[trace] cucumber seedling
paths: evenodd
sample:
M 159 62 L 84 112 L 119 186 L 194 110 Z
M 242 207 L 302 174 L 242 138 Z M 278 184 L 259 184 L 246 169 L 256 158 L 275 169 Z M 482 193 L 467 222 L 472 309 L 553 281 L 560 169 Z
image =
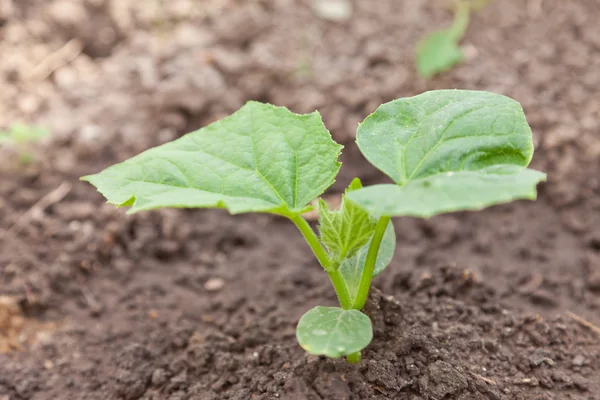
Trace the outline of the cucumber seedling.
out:
M 333 357 L 347 356 L 349 362 L 359 362 L 361 350 L 371 342 L 373 333 L 370 318 L 360 311 L 365 305 L 373 277 L 382 272 L 392 259 L 396 242 L 391 216 L 426 217 L 459 210 L 475 210 L 516 199 L 535 199 L 537 183 L 546 179 L 545 173 L 526 168 L 533 156 L 532 133 L 519 103 L 502 95 L 479 91 L 441 90 L 396 100 L 382 105 L 359 125 L 356 142 L 366 159 L 390 178 L 392 183 L 363 187 L 358 179 L 354 179 L 346 191 L 339 209 L 331 211 L 322 199 L 318 203 L 318 233 L 313 230 L 303 215 L 312 208 L 310 203 L 332 185 L 341 165 L 338 161 L 342 146 L 333 141 L 318 112 L 299 116 L 284 108 L 252 101 L 233 114 L 176 140 L 149 150 L 99 173 L 81 178 L 95 186 L 112 204 L 131 207 L 129 213 L 166 207 L 189 208 L 224 208 L 233 214 L 252 212 L 272 213 L 288 218 L 296 225 L 330 279 L 341 307 L 315 307 L 302 316 L 297 326 L 297 340 L 308 353 Z
M 416 64 L 417 70 L 420 76 L 427 79 L 432 77 L 437 74 L 448 70 L 463 61 L 463 53 L 458 44 L 464 36 L 468 27 L 471 13 L 481 8 L 492 0 L 456 0 L 455 4 L 453 24 L 448 28 L 429 33 L 422 38 L 417 45 L 416 52 Z
M 34 153 L 30 147 L 31 144 L 40 141 L 49 135 L 49 133 L 46 129 L 39 127 L 26 125 L 21 123 L 13 123 L 6 131 L 0 132 L 0 148 L 6 146 L 11 151 L 18 156 L 19 163 L 23 165 L 31 164 L 37 160 Z

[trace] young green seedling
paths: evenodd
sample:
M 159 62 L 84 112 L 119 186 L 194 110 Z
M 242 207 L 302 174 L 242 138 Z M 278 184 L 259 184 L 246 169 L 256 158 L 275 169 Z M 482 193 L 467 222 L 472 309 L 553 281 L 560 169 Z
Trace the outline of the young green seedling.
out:
M 417 45 L 416 54 L 416 62 L 417 70 L 420 76 L 427 79 L 437 74 L 448 70 L 463 61 L 463 54 L 459 46 L 459 43 L 465 34 L 468 26 L 471 12 L 479 9 L 492 0 L 457 0 L 455 4 L 455 8 L 453 24 L 450 28 L 432 32 L 423 37 Z
M 31 126 L 20 123 L 15 123 L 10 126 L 8 130 L 4 132 L 0 132 L 0 147 L 5 145 L 11 148 L 18 154 L 20 164 L 29 164 L 35 161 L 35 157 L 28 147 L 28 144 L 38 141 L 48 136 L 48 131 L 39 127 Z
M 342 147 L 333 141 L 317 112 L 299 116 L 284 108 L 250 101 L 234 114 L 174 141 L 152 149 L 94 175 L 81 178 L 92 183 L 112 204 L 131 207 L 130 212 L 167 207 L 205 207 L 224 208 L 233 214 L 248 212 L 265 212 L 287 217 L 297 226 L 333 284 L 341 307 L 315 307 L 302 316 L 297 327 L 297 338 L 301 346 L 310 353 L 332 357 L 346 356 L 350 362 L 360 362 L 360 351 L 370 343 L 373 333 L 370 319 L 360 311 L 366 303 L 372 278 L 383 271 L 392 259 L 396 242 L 391 216 L 429 217 L 441 213 L 462 210 L 475 210 L 516 199 L 535 199 L 537 182 L 545 180 L 545 174 L 526 168 L 533 155 L 531 132 L 519 103 L 509 98 L 488 92 L 447 90 L 428 92 L 415 97 L 399 99 L 382 105 L 358 127 L 357 144 L 366 159 L 391 178 L 393 183 L 363 187 L 358 179 L 354 179 L 343 196 L 339 210 L 330 210 L 321 199 L 318 204 L 318 235 L 301 215 L 311 209 L 309 203 L 332 185 L 340 167 L 338 157 Z

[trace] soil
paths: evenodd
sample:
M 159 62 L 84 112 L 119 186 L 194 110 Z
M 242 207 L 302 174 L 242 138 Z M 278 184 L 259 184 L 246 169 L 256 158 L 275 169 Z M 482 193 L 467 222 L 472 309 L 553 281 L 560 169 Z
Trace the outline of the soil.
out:
M 332 21 L 316 14 L 309 1 L 273 0 L 72 1 L 4 0 L 0 2 L 0 128 L 19 120 L 49 128 L 52 138 L 29 149 L 37 161 L 20 166 L 14 151 L 2 150 L 0 167 L 0 400 L 85 399 L 245 400 L 250 399 L 412 399 L 417 400 L 600 399 L 600 73 L 600 3 L 596 0 L 497 0 L 474 15 L 464 43 L 466 63 L 430 81 L 420 80 L 413 69 L 414 45 L 423 32 L 450 23 L 451 13 L 443 1 L 356 0 L 348 20 Z M 373 318 L 375 336 L 360 365 L 305 354 L 295 341 L 295 322 L 314 305 L 335 305 L 330 283 L 289 221 L 266 215 L 230 216 L 222 211 L 166 210 L 130 215 L 109 205 L 81 177 L 229 114 L 250 99 L 268 101 L 302 113 L 318 108 L 336 139 L 346 145 L 342 173 L 329 194 L 339 194 L 355 175 L 370 183 L 386 180 L 363 160 L 352 143 L 356 124 L 383 102 L 437 88 L 490 89 L 521 101 L 534 131 L 536 150 L 533 167 L 550 173 L 536 202 L 517 202 L 474 213 L 456 213 L 425 220 L 405 218 L 395 220 L 398 242 L 395 261 L 377 281 L 365 311 Z

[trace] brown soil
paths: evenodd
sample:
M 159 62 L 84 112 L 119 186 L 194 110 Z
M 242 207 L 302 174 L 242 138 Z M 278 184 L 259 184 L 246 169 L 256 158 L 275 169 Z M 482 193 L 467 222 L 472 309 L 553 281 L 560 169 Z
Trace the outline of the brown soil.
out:
M 598 0 L 497 0 L 475 16 L 464 43 L 469 60 L 463 65 L 429 82 L 418 79 L 412 66 L 414 45 L 424 31 L 449 23 L 451 15 L 442 2 L 398 0 L 356 1 L 349 21 L 333 22 L 316 17 L 309 1 L 269 0 L 78 1 L 0 1 L 0 128 L 20 119 L 50 128 L 53 139 L 35 148 L 38 163 L 20 167 L 9 155 L 0 155 L 0 342 L 11 352 L 0 354 L 0 400 L 49 399 L 237 399 L 413 399 L 417 400 L 524 399 L 600 399 L 600 300 L 600 32 L 597 21 L 600 9 Z M 330 284 L 290 222 L 266 215 L 231 216 L 219 211 L 166 210 L 130 216 L 105 204 L 92 187 L 76 179 L 232 112 L 249 99 L 268 101 L 302 112 L 319 109 L 337 140 L 347 144 L 342 173 L 331 193 L 339 193 L 356 174 L 370 183 L 384 179 L 364 162 L 351 143 L 356 124 L 382 102 L 434 88 L 490 89 L 521 101 L 533 128 L 537 150 L 533 166 L 550 174 L 537 202 L 519 202 L 474 213 L 458 213 L 425 220 L 397 219 L 398 245 L 395 261 L 377 281 L 366 311 L 374 320 L 375 336 L 360 365 L 306 355 L 295 341 L 295 323 L 311 306 L 336 304 Z

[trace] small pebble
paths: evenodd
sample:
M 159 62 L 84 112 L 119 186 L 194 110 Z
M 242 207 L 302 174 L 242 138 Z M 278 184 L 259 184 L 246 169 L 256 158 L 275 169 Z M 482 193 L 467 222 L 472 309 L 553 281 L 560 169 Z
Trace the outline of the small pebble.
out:
M 347 0 L 313 0 L 312 5 L 315 12 L 319 17 L 327 20 L 339 22 L 348 20 L 352 15 L 353 11 L 352 8 L 352 4 Z
M 585 358 L 583 355 L 579 354 L 575 356 L 572 361 L 572 365 L 577 366 L 582 366 L 585 362 Z
M 204 288 L 208 291 L 217 291 L 223 288 L 223 287 L 225 283 L 223 279 L 219 278 L 211 278 L 204 284 Z

